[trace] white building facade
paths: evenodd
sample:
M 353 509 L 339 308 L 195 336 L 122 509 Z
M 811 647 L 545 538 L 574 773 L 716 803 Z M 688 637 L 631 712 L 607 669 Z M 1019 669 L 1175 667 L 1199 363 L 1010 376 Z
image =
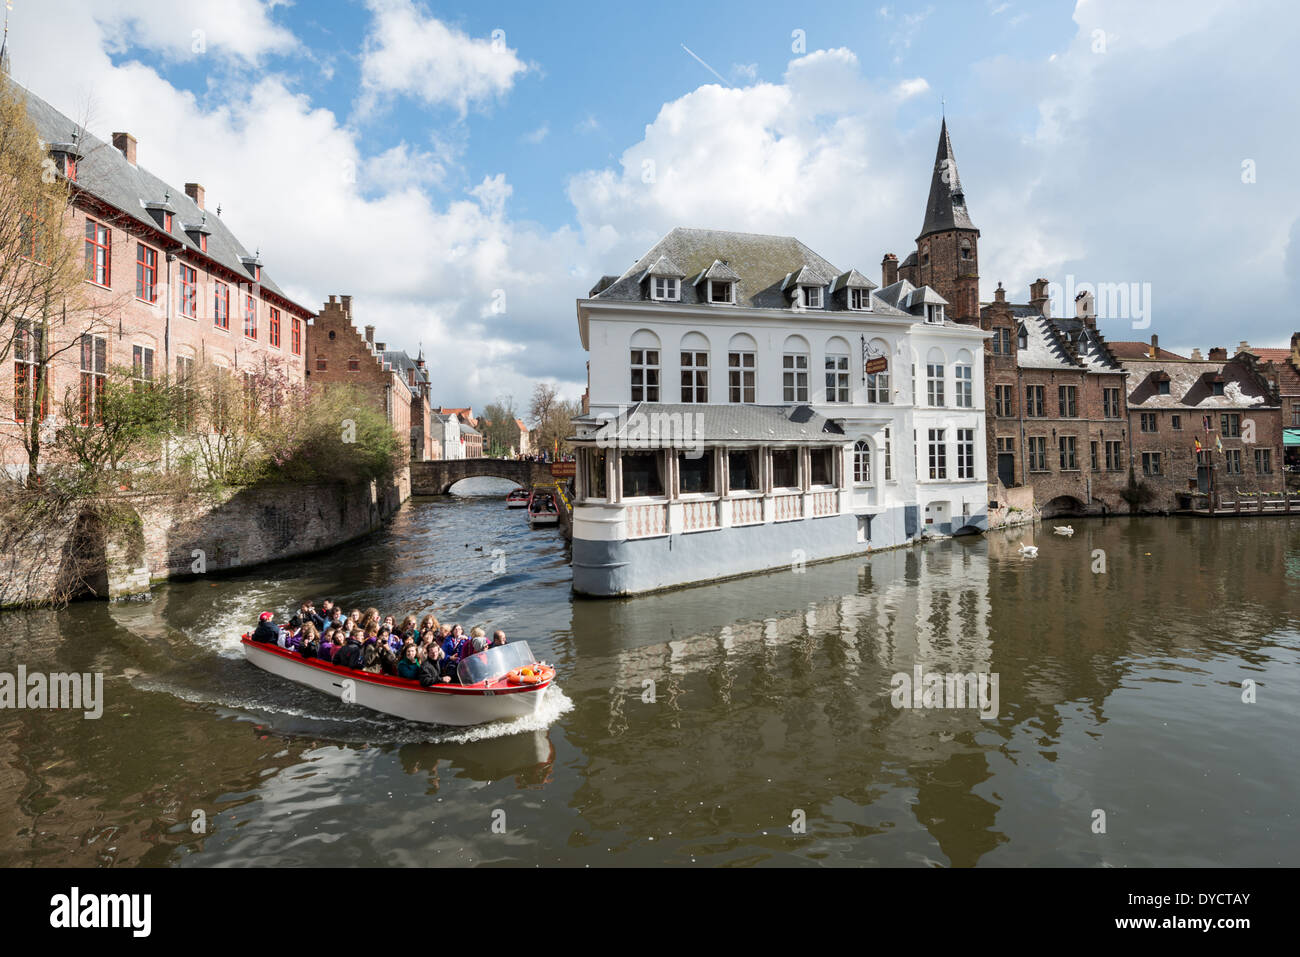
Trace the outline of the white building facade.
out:
M 902 281 L 882 290 L 855 270 L 841 271 L 793 238 L 676 228 L 621 277 L 606 277 L 577 307 L 580 337 L 589 354 L 589 413 L 575 423 L 579 462 L 573 528 L 574 588 L 592 595 L 631 594 L 903 545 L 931 536 L 983 531 L 987 525 L 982 330 L 945 319 L 943 299 L 932 290 Z

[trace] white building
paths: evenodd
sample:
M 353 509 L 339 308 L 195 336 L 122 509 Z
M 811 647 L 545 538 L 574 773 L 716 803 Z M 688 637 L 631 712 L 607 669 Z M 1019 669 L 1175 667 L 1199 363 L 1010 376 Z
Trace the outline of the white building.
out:
M 589 355 L 589 414 L 575 422 L 579 460 L 573 548 L 574 588 L 589 595 L 629 594 L 902 545 L 922 537 L 984 530 L 987 519 L 982 330 L 944 319 L 945 301 L 932 289 L 900 281 L 882 290 L 856 270 L 840 270 L 793 238 L 678 228 L 667 235 L 620 277 L 605 277 L 577 307 L 580 338 Z
M 440 439 L 442 448 L 442 458 L 447 459 L 465 459 L 465 451 L 461 436 L 461 421 L 457 415 L 451 413 L 433 412 L 431 416 L 433 433 Z

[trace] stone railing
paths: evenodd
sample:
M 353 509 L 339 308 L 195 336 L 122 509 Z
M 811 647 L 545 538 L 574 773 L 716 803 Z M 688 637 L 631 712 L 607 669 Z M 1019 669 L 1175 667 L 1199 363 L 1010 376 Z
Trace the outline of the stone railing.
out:
M 666 503 L 651 503 L 647 504 L 628 506 L 626 519 L 628 538 L 640 538 L 658 536 L 668 534 L 668 508 Z
M 731 517 L 731 526 L 737 526 L 759 524 L 763 523 L 763 500 L 757 497 L 752 498 L 738 498 L 730 500 Z
M 687 501 L 682 503 L 682 525 L 683 531 L 690 532 L 718 528 L 720 525 L 717 500 L 707 501 Z

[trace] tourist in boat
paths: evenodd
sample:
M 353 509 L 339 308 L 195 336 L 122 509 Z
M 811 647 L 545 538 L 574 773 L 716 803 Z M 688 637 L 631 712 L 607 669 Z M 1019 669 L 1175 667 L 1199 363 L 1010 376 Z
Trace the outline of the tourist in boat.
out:
M 259 622 L 252 635 L 252 640 L 258 642 L 279 645 L 281 638 L 281 630 L 272 621 L 273 615 L 270 611 L 259 614 Z
M 353 632 L 347 638 L 344 644 L 335 651 L 332 663 L 338 666 L 358 669 L 362 664 L 361 659 L 362 646 L 357 632 Z
M 289 620 L 287 628 L 280 628 L 280 637 L 278 641 L 279 646 L 288 650 L 292 650 L 299 643 L 301 636 L 301 621 L 296 614 Z
M 363 648 L 361 670 L 368 673 L 379 674 L 382 670 L 379 651 L 377 643 L 369 643 Z
M 402 622 L 398 632 L 403 638 L 408 637 L 412 637 L 418 634 L 418 628 L 417 619 L 415 615 L 408 614 Z
M 314 624 L 309 622 L 302 627 L 298 640 L 293 646 L 293 650 L 297 650 L 304 658 L 316 658 L 318 653 L 319 633 Z M 286 639 L 286 645 L 288 648 L 290 639 Z
M 462 626 L 458 624 L 452 626 L 449 633 L 444 639 L 442 643 L 442 648 L 445 655 L 450 659 L 456 659 L 458 648 L 465 638 Z
M 325 661 L 331 661 L 337 645 L 335 644 L 336 638 L 340 633 L 338 628 L 329 628 L 324 634 L 317 648 L 317 659 Z
M 418 680 L 421 672 L 421 665 L 417 659 L 417 646 L 412 642 L 405 645 L 403 656 L 399 661 L 397 667 L 397 677 L 409 680 Z
M 448 660 L 441 646 L 435 642 L 431 642 L 429 646 L 429 653 L 421 667 L 418 681 L 422 686 L 427 687 L 441 683 L 450 683 L 452 679 L 451 674 L 448 669 Z
M 336 629 L 342 628 L 345 624 L 346 619 L 340 607 L 335 606 L 332 612 L 328 625 Z
M 492 643 L 492 647 L 502 646 L 506 644 L 506 636 L 504 630 L 498 629 L 494 631 Z
M 435 615 L 429 614 L 421 621 L 419 628 L 419 635 L 423 638 L 430 634 L 437 635 L 440 625 Z

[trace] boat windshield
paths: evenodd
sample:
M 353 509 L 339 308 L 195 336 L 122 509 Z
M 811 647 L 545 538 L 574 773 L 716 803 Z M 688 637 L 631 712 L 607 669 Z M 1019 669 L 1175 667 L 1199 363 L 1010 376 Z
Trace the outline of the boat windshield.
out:
M 458 676 L 462 684 L 469 685 L 498 679 L 513 670 L 533 663 L 535 660 L 526 642 L 512 641 L 504 645 L 491 647 L 484 651 L 467 657 L 458 664 Z

